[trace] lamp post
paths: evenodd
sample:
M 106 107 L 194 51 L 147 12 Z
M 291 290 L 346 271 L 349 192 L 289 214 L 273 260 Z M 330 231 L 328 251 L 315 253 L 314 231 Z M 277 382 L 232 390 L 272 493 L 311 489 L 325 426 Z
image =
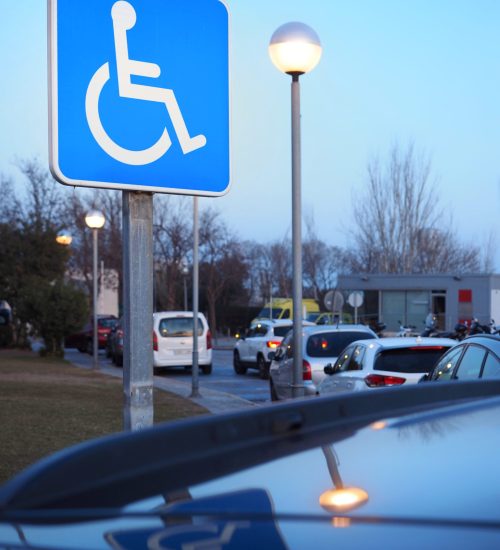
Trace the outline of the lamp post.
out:
M 302 329 L 302 249 L 301 226 L 301 194 L 300 93 L 299 76 L 313 69 L 320 60 L 322 49 L 319 37 L 313 29 L 303 23 L 291 22 L 280 26 L 272 35 L 269 46 L 269 54 L 274 65 L 281 71 L 292 77 L 291 90 L 292 152 L 292 253 L 293 275 L 292 285 L 293 311 L 293 352 L 292 397 L 300 397 L 304 395 L 303 379 Z
M 104 226 L 105 222 L 105 217 L 100 211 L 92 210 L 85 217 L 85 223 L 93 231 L 93 339 L 93 368 L 98 369 L 98 330 L 97 307 L 97 275 L 98 253 L 98 230 Z

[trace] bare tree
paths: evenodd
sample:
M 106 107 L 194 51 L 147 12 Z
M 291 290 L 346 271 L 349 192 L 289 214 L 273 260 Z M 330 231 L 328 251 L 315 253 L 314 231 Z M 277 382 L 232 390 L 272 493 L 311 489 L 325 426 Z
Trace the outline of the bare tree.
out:
M 391 149 L 388 162 L 383 166 L 377 158 L 368 164 L 368 179 L 366 192 L 354 202 L 354 233 L 355 248 L 350 251 L 351 269 L 359 272 L 408 273 L 443 272 L 456 270 L 475 271 L 479 269 L 480 252 L 478 247 L 468 246 L 459 243 L 451 228 L 452 221 L 451 216 L 446 216 L 439 205 L 436 182 L 432 175 L 430 160 L 424 155 L 417 155 L 411 143 L 403 152 L 397 144 Z
M 245 281 L 248 275 L 247 264 L 240 243 L 222 220 L 219 212 L 212 208 L 207 208 L 201 212 L 200 219 L 200 287 L 204 295 L 207 304 L 209 324 L 213 334 L 216 334 L 217 324 L 217 313 L 219 302 L 228 306 L 231 299 L 238 297 L 248 301 L 248 296 L 245 292 Z
M 154 241 L 156 304 L 159 309 L 183 309 L 179 307 L 182 302 L 182 268 L 183 262 L 189 261 L 192 253 L 192 211 L 186 199 L 182 197 L 163 196 L 155 196 L 153 237 Z
M 338 247 L 327 244 L 318 237 L 315 227 L 313 217 L 306 217 L 306 238 L 303 244 L 303 265 L 304 295 L 308 294 L 318 301 L 322 301 L 327 291 L 335 287 L 337 274 L 344 269 L 345 252 Z

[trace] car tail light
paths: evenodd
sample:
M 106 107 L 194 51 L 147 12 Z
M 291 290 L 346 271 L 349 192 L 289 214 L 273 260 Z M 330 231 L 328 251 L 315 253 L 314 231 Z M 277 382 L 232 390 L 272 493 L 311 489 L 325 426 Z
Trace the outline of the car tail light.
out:
M 303 360 L 303 380 L 306 381 L 311 381 L 312 379 L 312 372 L 311 365 L 305 360 Z
M 212 348 L 212 341 L 211 332 L 209 331 L 207 331 L 206 340 L 206 344 L 207 350 Z
M 280 341 L 276 341 L 270 340 L 271 341 L 267 341 L 266 344 L 268 348 L 275 349 L 279 347 L 281 342 Z
M 154 351 L 158 351 L 158 337 L 155 331 L 153 329 L 153 349 Z
M 393 376 L 373 374 L 371 374 L 365 377 L 365 382 L 368 387 L 382 387 L 400 385 L 404 384 L 406 380 L 405 378 Z

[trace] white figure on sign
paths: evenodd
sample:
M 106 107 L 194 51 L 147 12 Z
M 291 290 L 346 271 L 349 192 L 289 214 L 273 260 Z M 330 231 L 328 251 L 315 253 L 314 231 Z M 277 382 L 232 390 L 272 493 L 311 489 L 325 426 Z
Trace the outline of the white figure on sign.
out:
M 131 76 L 158 78 L 161 72 L 160 67 L 153 63 L 131 60 L 128 55 L 127 31 L 134 27 L 136 20 L 136 13 L 132 5 L 124 0 L 118 0 L 113 6 L 111 12 L 113 25 L 119 95 L 121 97 L 153 102 L 164 103 L 167 109 L 182 150 L 186 154 L 202 147 L 207 143 L 204 134 L 190 137 L 173 90 L 131 83 Z M 107 134 L 100 120 L 98 105 L 100 93 L 110 77 L 109 70 L 109 63 L 105 62 L 94 74 L 87 89 L 85 105 L 88 124 L 93 135 L 100 147 L 109 155 L 119 162 L 131 165 L 144 165 L 154 162 L 164 155 L 171 145 L 171 141 L 166 127 L 156 143 L 144 150 L 129 150 L 118 145 Z

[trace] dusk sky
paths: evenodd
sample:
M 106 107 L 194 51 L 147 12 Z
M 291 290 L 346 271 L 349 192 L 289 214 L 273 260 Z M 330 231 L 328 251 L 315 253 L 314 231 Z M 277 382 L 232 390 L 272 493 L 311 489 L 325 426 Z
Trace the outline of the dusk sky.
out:
M 442 207 L 452 216 L 460 240 L 483 246 L 489 234 L 500 233 L 500 38 L 500 3 L 496 0 L 343 0 L 227 0 L 231 16 L 230 54 L 232 106 L 232 186 L 226 197 L 201 199 L 201 206 L 213 204 L 240 237 L 266 242 L 283 237 L 291 226 L 290 115 L 290 79 L 272 65 L 267 50 L 270 37 L 278 26 L 289 21 L 302 21 L 315 29 L 323 45 L 323 56 L 315 70 L 301 78 L 302 110 L 302 190 L 304 214 L 314 217 L 318 236 L 330 244 L 348 245 L 353 197 L 363 191 L 367 162 L 376 155 L 383 161 L 394 142 L 404 146 L 411 142 L 431 158 Z M 45 0 L 0 0 L 2 31 L 0 35 L 0 172 L 21 179 L 15 160 L 37 156 L 44 165 L 48 162 L 46 16 Z M 496 272 L 500 271 L 500 238 L 496 243 Z

